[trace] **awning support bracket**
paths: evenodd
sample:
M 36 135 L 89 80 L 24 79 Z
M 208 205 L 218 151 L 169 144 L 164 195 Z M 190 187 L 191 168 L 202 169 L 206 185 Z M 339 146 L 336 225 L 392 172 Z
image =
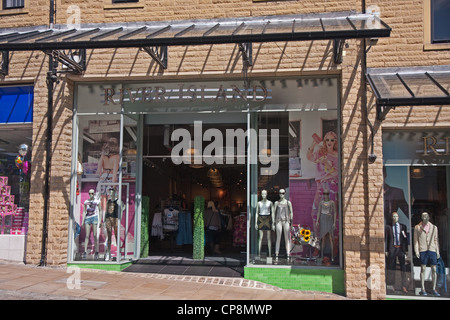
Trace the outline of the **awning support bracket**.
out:
M 166 46 L 148 46 L 146 47 L 142 47 L 142 50 L 146 51 L 163 69 L 167 69 L 168 65 L 168 47 Z
M 49 52 L 47 51 L 46 53 L 52 56 L 55 61 L 60 63 L 70 70 L 65 71 L 63 70 L 59 72 L 71 72 L 76 74 L 80 74 L 86 70 L 86 49 L 81 49 L 77 50 L 73 49 L 67 50 L 53 50 Z
M 337 64 L 341 64 L 343 61 L 343 51 L 345 43 L 345 39 L 334 39 L 333 42 L 333 51 L 334 63 Z
M 252 43 L 250 42 L 246 43 L 239 43 L 239 49 L 242 55 L 243 63 L 244 66 L 253 66 L 252 49 Z
M 385 120 L 387 114 L 391 109 L 395 109 L 395 106 L 384 105 L 377 103 L 376 106 L 377 120 L 381 122 L 381 121 Z
M 9 71 L 9 51 L 5 50 L 3 51 L 1 51 L 1 63 L 0 74 L 6 76 L 4 75 L 8 75 Z

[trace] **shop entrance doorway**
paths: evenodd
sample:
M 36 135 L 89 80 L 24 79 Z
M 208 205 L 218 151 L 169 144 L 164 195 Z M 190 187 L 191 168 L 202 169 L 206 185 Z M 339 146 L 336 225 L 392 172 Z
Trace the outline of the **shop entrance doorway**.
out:
M 146 120 L 143 130 L 143 155 L 142 194 L 149 203 L 148 233 L 149 239 L 148 258 L 141 259 L 141 269 L 144 265 L 152 272 L 159 271 L 165 273 L 181 273 L 189 272 L 201 275 L 243 276 L 243 267 L 246 261 L 247 181 L 247 172 L 244 154 L 236 153 L 236 148 L 227 153 L 226 146 L 227 133 L 247 131 L 246 118 L 239 115 L 233 117 L 229 115 L 200 122 L 171 117 L 170 124 L 161 124 L 164 120 L 159 121 L 153 116 L 151 121 Z M 204 199 L 205 210 L 212 209 L 214 213 L 213 218 L 205 214 L 204 223 L 205 229 L 218 229 L 211 232 L 205 232 L 204 261 L 193 261 L 194 199 L 199 196 Z M 176 137 L 181 133 L 192 140 L 189 149 L 183 149 L 181 143 L 191 142 Z M 199 144 L 194 133 L 200 123 L 203 141 Z M 216 137 L 206 140 L 205 132 L 214 132 Z M 168 270 L 174 265 L 178 266 L 176 271 Z M 221 135 L 223 142 L 215 139 Z M 227 154 L 234 158 L 224 159 Z M 183 160 L 177 162 L 176 156 L 183 156 L 177 160 Z M 211 162 L 211 157 L 215 157 L 216 161 Z M 199 265 L 205 268 L 194 268 Z M 223 149 L 216 147 L 223 145 Z

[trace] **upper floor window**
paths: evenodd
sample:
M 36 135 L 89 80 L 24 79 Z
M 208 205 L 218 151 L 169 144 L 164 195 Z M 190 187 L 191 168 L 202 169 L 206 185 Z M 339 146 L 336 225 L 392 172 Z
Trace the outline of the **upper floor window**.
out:
M 26 0 L 2 0 L 3 4 L 2 8 L 5 9 L 13 9 L 24 8 L 24 1 Z
M 450 42 L 450 1 L 446 0 L 431 0 L 431 43 L 441 43 Z

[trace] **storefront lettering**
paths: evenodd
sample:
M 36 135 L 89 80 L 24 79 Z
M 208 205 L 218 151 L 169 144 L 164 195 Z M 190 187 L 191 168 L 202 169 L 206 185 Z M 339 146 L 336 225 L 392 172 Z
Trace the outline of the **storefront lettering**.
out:
M 167 89 L 165 86 L 143 87 L 135 89 L 129 88 L 120 88 L 117 93 L 114 88 L 104 88 L 104 105 L 117 105 L 125 102 L 136 103 L 162 103 L 175 100 L 178 102 L 190 102 L 199 101 L 203 102 L 233 101 L 239 100 L 257 102 L 268 100 L 268 93 L 266 88 L 260 85 L 253 85 L 252 87 L 242 89 L 235 85 L 231 85 L 228 87 L 221 85 L 217 88 L 208 88 L 207 85 L 191 85 L 179 84 L 177 89 Z
M 422 138 L 423 142 L 423 156 L 427 156 L 431 154 L 433 154 L 437 156 L 442 155 L 450 155 L 450 151 L 449 144 L 450 137 L 444 137 L 438 140 L 435 136 L 427 136 Z M 444 144 L 445 148 L 445 149 L 442 148 L 437 145 L 441 144 L 440 145 Z

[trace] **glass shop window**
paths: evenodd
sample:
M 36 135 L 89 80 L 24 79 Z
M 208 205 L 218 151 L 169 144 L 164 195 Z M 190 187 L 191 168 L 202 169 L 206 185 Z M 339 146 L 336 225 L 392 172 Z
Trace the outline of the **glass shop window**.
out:
M 0 125 L 0 220 L 0 234 L 15 235 L 27 234 L 28 228 L 29 208 L 30 186 L 31 158 L 31 149 L 32 129 L 31 125 Z
M 340 198 L 340 150 L 336 83 L 336 79 L 300 78 L 274 81 L 265 81 L 265 85 L 273 100 L 261 108 L 269 112 L 261 112 L 254 116 L 253 127 L 257 131 L 258 145 L 257 153 L 260 161 L 257 170 L 253 169 L 251 180 L 253 184 L 252 195 L 252 205 L 255 209 L 250 222 L 250 262 L 256 265 L 283 265 L 340 267 L 340 250 L 341 225 L 339 197 Z M 290 111 L 274 112 L 278 108 Z

